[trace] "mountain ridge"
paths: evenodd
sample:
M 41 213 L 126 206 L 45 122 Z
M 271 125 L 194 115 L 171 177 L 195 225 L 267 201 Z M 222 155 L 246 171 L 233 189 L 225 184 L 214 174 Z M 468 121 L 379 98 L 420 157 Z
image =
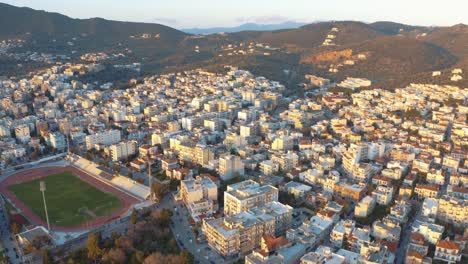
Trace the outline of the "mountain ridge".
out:
M 181 29 L 181 31 L 191 34 L 204 35 L 208 34 L 225 33 L 235 33 L 245 31 L 272 31 L 277 30 L 298 28 L 308 23 L 304 23 L 292 21 L 286 21 L 286 22 L 271 24 L 247 23 L 242 24 L 237 26 L 229 27 L 222 27 L 200 28 L 191 28 Z

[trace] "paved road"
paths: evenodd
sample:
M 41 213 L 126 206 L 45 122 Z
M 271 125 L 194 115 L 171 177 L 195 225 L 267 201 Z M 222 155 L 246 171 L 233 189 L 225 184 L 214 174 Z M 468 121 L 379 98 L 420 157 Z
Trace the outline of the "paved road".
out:
M 194 257 L 196 263 L 204 264 L 225 263 L 233 262 L 231 260 L 227 260 L 223 258 L 209 247 L 206 242 L 198 242 L 192 230 L 192 226 L 188 223 L 189 214 L 185 206 L 182 202 L 176 201 L 172 198 L 175 192 L 173 192 L 165 196 L 158 206 L 158 208 L 165 208 L 170 210 L 173 212 L 171 228 L 175 238 L 180 248 L 188 250 Z
M 410 241 L 410 237 L 412 232 L 412 225 L 421 211 L 421 205 L 418 205 L 416 212 L 411 212 L 410 215 L 411 215 L 409 219 L 405 225 L 402 231 L 402 236 L 400 237 L 400 241 L 399 246 L 396 253 L 395 259 L 395 263 L 398 264 L 403 264 L 405 260 L 406 252 L 408 246 Z
M 11 264 L 19 264 L 21 263 L 18 257 L 15 245 L 13 238 L 10 234 L 9 228 L 9 224 L 7 219 L 6 212 L 0 209 L 0 239 L 6 251 L 5 253 L 9 258 Z

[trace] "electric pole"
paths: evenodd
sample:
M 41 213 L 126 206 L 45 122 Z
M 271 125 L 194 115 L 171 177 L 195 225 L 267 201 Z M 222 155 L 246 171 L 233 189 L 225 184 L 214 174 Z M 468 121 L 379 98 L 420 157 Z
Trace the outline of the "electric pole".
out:
M 46 218 L 48 230 L 50 233 L 50 226 L 48 214 L 47 208 L 46 201 L 45 197 L 46 185 L 44 181 L 40 181 L 40 190 L 42 193 L 44 206 Z

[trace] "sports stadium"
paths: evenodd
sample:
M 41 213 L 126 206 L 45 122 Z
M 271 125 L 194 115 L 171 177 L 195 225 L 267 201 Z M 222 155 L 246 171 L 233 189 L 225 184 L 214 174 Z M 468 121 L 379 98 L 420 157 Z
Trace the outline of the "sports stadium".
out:
M 68 156 L 68 165 L 60 166 L 41 166 L 15 173 L 2 182 L 0 191 L 23 215 L 32 225 L 47 227 L 46 216 L 42 193 L 40 189 L 40 181 L 45 182 L 46 189 L 44 193 L 51 231 L 70 232 L 84 230 L 91 230 L 111 221 L 128 215 L 134 206 L 146 200 L 149 195 L 149 188 L 132 180 L 122 176 L 115 175 L 100 169 L 94 164 L 78 156 Z

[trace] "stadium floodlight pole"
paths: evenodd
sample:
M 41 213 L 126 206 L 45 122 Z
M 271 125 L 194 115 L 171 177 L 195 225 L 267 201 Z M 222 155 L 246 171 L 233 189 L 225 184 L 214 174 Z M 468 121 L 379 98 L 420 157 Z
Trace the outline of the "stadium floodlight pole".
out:
M 66 136 L 67 144 L 67 155 L 70 155 L 70 148 L 69 139 L 69 135 Z
M 46 217 L 47 225 L 49 233 L 50 231 L 50 226 L 48 214 L 47 208 L 46 201 L 45 197 L 46 185 L 44 181 L 40 181 L 40 190 L 42 193 L 44 206 Z
M 148 185 L 150 189 L 150 200 L 154 199 L 153 198 L 153 194 L 151 190 L 152 181 L 151 168 L 151 164 L 149 156 L 147 156 L 148 166 Z

